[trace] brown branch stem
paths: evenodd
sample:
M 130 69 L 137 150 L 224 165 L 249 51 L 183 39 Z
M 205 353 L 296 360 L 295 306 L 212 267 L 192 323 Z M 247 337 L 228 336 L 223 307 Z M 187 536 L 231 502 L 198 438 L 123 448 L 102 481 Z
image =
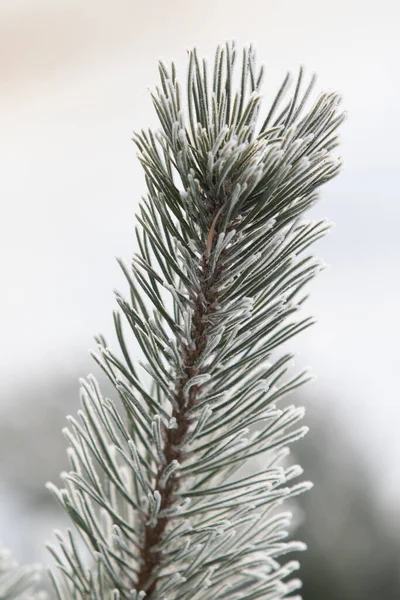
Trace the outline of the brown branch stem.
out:
M 154 489 L 159 489 L 160 480 L 166 468 L 174 459 L 181 464 L 184 459 L 184 453 L 183 448 L 191 422 L 190 413 L 197 402 L 200 386 L 193 386 L 189 392 L 189 397 L 185 397 L 184 390 L 186 383 L 193 377 L 201 373 L 195 366 L 207 343 L 207 334 L 209 326 L 207 316 L 213 312 L 217 300 L 216 283 L 221 274 L 218 266 L 210 275 L 208 258 L 214 241 L 216 224 L 221 211 L 220 209 L 213 219 L 208 236 L 205 250 L 199 266 L 200 292 L 194 300 L 195 307 L 192 319 L 191 345 L 182 345 L 182 369 L 178 376 L 174 395 L 175 405 L 172 416 L 176 418 L 177 424 L 176 429 L 165 429 L 164 433 L 165 437 L 164 449 L 165 461 L 159 465 Z M 137 584 L 137 589 L 146 591 L 147 596 L 150 600 L 157 586 L 157 572 L 162 564 L 162 555 L 156 548 L 162 540 L 168 523 L 168 518 L 159 518 L 155 527 L 145 524 L 144 541 L 141 556 L 141 564 Z M 179 478 L 171 475 L 164 488 L 159 490 L 162 495 L 161 511 L 172 507 L 174 503 L 179 486 Z

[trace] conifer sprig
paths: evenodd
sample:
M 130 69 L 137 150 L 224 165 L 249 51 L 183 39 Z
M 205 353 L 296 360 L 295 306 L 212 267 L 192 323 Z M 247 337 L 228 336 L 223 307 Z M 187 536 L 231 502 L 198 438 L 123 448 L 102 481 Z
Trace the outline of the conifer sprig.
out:
M 0 547 L 0 596 L 1 600 L 46 600 L 46 597 L 40 592 L 36 593 L 35 590 L 40 579 L 40 572 L 38 566 L 19 566 L 12 557 L 10 552 Z
M 71 471 L 62 474 L 64 489 L 49 486 L 71 516 L 80 535 L 56 533 L 59 545 L 50 547 L 62 576 L 52 575 L 59 599 L 206 600 L 278 600 L 298 589 L 301 583 L 290 576 L 298 567 L 297 561 L 279 562 L 280 556 L 304 546 L 286 539 L 291 515 L 275 511 L 282 501 L 306 490 L 311 484 L 294 482 L 302 468 L 283 464 L 288 445 L 306 434 L 307 428 L 299 424 L 304 411 L 291 405 L 279 410 L 275 402 L 309 379 L 307 373 L 287 377 L 291 355 L 275 353 L 280 345 L 312 324 L 311 318 L 295 318 L 304 300 L 303 288 L 321 268 L 320 262 L 302 252 L 327 231 L 329 223 L 302 221 L 302 215 L 316 200 L 317 188 L 337 174 L 341 163 L 332 153 L 338 143 L 335 131 L 343 119 L 337 94 L 323 93 L 306 112 L 314 78 L 304 90 L 302 69 L 288 98 L 288 76 L 260 122 L 262 69 L 257 69 L 253 47 L 244 48 L 239 72 L 235 71 L 237 50 L 233 43 L 217 49 L 212 73 L 195 50 L 190 52 L 186 94 L 177 80 L 175 68 L 159 64 L 160 84 L 151 96 L 161 124 L 160 132 L 143 131 L 134 137 L 145 173 L 148 192 L 140 207 L 136 232 L 138 251 L 129 267 L 121 263 L 129 288 L 129 299 L 116 295 L 120 311 L 113 314 L 120 350 L 116 355 L 99 336 L 96 359 L 116 389 L 115 399 L 104 398 L 93 376 L 81 383 L 82 408 L 66 430 Z M 240 468 L 252 457 L 261 456 L 259 472 L 246 475 Z M 127 348 L 133 335 L 145 359 L 137 364 Z

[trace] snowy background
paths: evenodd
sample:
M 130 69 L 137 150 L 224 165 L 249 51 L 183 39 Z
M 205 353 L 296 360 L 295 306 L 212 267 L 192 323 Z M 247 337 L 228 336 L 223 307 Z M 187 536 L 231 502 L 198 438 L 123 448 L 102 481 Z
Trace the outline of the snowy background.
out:
M 345 168 L 341 176 L 322 190 L 322 201 L 314 213 L 331 218 L 337 225 L 317 250 L 331 266 L 314 284 L 307 310 L 318 316 L 318 324 L 295 343 L 299 365 L 308 364 L 319 375 L 307 403 L 315 407 L 338 455 L 346 439 L 366 474 L 368 491 L 385 527 L 400 537 L 400 409 L 398 375 L 400 368 L 399 266 L 400 248 L 399 148 L 399 9 L 396 1 L 338 0 L 334 4 L 311 0 L 202 0 L 146 0 L 2 0 L 0 7 L 0 186 L 1 208 L 0 231 L 0 420 L 2 424 L 0 448 L 0 535 L 22 561 L 42 558 L 41 545 L 61 517 L 45 504 L 39 489 L 61 469 L 52 448 L 64 447 L 61 431 L 65 414 L 77 408 L 77 377 L 93 368 L 86 358 L 94 335 L 100 331 L 113 341 L 111 312 L 114 307 L 113 288 L 125 287 L 114 256 L 128 260 L 134 249 L 134 213 L 144 187 L 130 131 L 156 123 L 147 89 L 157 82 L 157 58 L 175 59 L 183 80 L 187 48 L 197 44 L 201 53 L 211 57 L 217 43 L 230 39 L 256 45 L 259 60 L 268 65 L 264 93 L 271 98 L 288 69 L 295 72 L 300 64 L 319 75 L 318 88 L 340 90 L 349 117 L 342 131 Z M 356 488 L 361 476 L 349 468 L 348 478 Z M 317 453 L 324 453 L 314 436 L 310 441 Z M 343 466 L 352 462 L 342 451 Z

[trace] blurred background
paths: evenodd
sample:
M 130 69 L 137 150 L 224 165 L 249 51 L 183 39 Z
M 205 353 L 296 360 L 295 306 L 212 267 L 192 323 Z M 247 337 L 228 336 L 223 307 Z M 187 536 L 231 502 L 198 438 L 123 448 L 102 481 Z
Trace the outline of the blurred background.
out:
M 174 59 L 184 81 L 187 48 L 197 44 L 201 53 L 211 57 L 218 42 L 234 39 L 240 44 L 254 42 L 260 61 L 268 65 L 264 94 L 271 99 L 287 70 L 295 72 L 302 63 L 309 75 L 318 72 L 318 89 L 339 89 L 349 116 L 342 132 L 345 171 L 325 188 L 314 216 L 327 216 L 337 225 L 316 250 L 331 266 L 313 285 L 308 311 L 318 317 L 318 324 L 294 342 L 298 367 L 311 364 L 319 379 L 291 401 L 306 404 L 311 432 L 295 449 L 315 489 L 299 501 L 297 536 L 309 543 L 309 551 L 301 557 L 305 600 L 392 600 L 400 591 L 400 455 L 398 374 L 400 369 L 399 264 L 400 253 L 399 150 L 399 9 L 396 1 L 338 0 L 330 4 L 313 0 L 205 0 L 201 1 L 162 0 L 0 0 L 0 162 L 1 166 L 0 273 L 0 537 L 20 562 L 48 560 L 42 544 L 52 538 L 52 528 L 65 526 L 65 518 L 43 486 L 67 465 L 62 431 L 66 415 L 78 409 L 78 377 L 97 370 L 87 356 L 94 334 L 101 332 L 113 343 L 112 312 L 115 305 L 112 288 L 126 289 L 114 256 L 128 260 L 136 247 L 133 234 L 134 214 L 145 187 L 131 138 L 131 130 L 156 124 L 147 89 L 157 82 L 157 58 Z

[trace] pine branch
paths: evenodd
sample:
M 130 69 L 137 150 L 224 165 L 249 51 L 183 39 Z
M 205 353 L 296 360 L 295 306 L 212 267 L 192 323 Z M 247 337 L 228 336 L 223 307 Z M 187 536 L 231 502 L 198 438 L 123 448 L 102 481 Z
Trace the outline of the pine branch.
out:
M 160 85 L 151 96 L 162 127 L 159 132 L 143 131 L 135 137 L 149 192 L 137 216 L 138 252 L 129 268 L 122 263 L 131 298 L 116 294 L 120 311 L 113 316 L 121 354 L 116 356 L 100 336 L 95 359 L 114 385 L 119 400 L 104 399 L 93 376 L 82 382 L 82 409 L 64 432 L 68 440 L 71 471 L 62 474 L 65 489 L 49 486 L 72 518 L 80 535 L 80 542 L 70 530 L 66 537 L 57 531 L 59 547 L 49 546 L 61 572 L 61 577 L 52 576 L 59 599 L 234 600 L 278 600 L 297 590 L 301 582 L 289 578 L 298 565 L 297 560 L 281 564 L 277 559 L 304 545 L 286 540 L 290 515 L 276 511 L 281 502 L 308 489 L 311 484 L 291 482 L 302 473 L 299 466 L 283 466 L 288 445 L 302 437 L 308 429 L 298 424 L 304 411 L 291 405 L 279 410 L 274 403 L 310 379 L 306 373 L 287 378 L 290 355 L 276 355 L 277 347 L 312 324 L 312 319 L 295 317 L 304 300 L 303 288 L 322 267 L 313 257 L 301 254 L 330 228 L 325 221 L 309 222 L 300 217 L 316 200 L 317 188 L 338 173 L 340 163 L 331 152 L 337 147 L 336 130 L 342 120 L 337 94 L 324 94 L 305 112 L 315 77 L 302 93 L 303 71 L 299 72 L 293 94 L 280 109 L 290 81 L 286 78 L 260 128 L 256 125 L 261 105 L 260 87 L 264 69 L 256 69 L 253 47 L 244 48 L 240 73 L 235 72 L 236 48 L 230 44 L 217 49 L 212 75 L 195 50 L 190 52 L 186 96 L 185 100 L 173 66 L 160 65 Z M 135 365 L 129 351 L 122 316 L 146 360 Z M 261 456 L 262 471 L 246 476 L 239 469 L 254 456 Z
M 39 579 L 39 570 L 37 566 L 27 567 L 20 567 L 12 558 L 10 552 L 0 548 L 0 598 L 3 600 L 45 600 L 45 595 L 35 592 L 36 585 Z

